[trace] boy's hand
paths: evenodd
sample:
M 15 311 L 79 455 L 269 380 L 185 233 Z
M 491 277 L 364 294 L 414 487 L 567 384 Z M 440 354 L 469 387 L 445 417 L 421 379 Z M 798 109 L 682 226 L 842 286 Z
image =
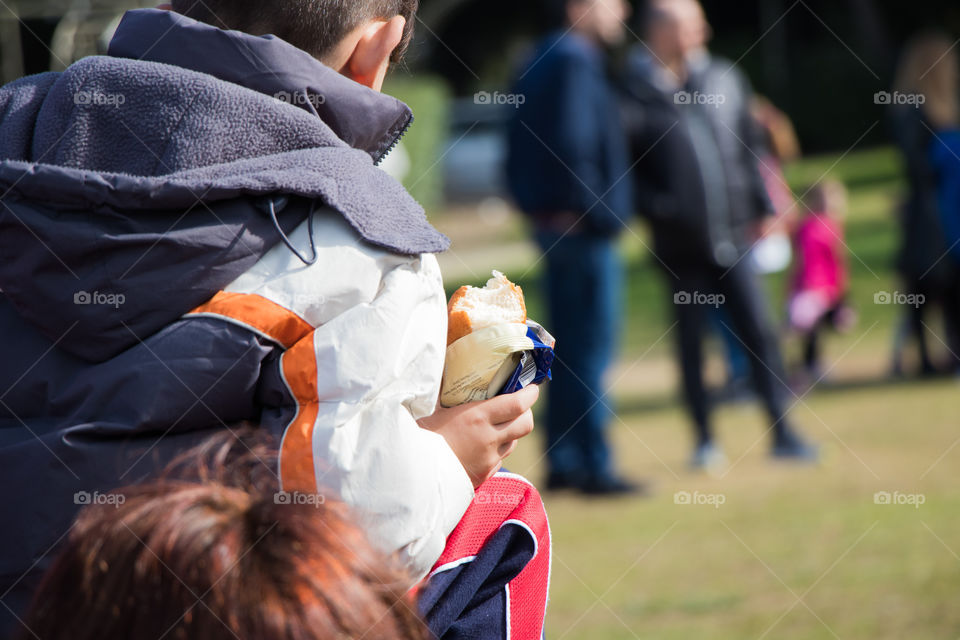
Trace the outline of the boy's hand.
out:
M 539 397 L 539 386 L 532 385 L 513 393 L 496 397 L 485 401 L 470 403 L 450 408 L 438 407 L 434 414 L 419 421 L 421 427 L 441 434 L 459 459 L 476 487 L 492 476 L 500 467 L 502 460 L 512 453 L 519 439 L 531 433 L 534 423 L 531 409 Z

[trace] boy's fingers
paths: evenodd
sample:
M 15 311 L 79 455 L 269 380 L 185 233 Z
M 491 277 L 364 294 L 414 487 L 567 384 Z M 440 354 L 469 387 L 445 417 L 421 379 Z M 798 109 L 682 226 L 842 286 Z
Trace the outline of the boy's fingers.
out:
M 504 459 L 512 454 L 516 447 L 519 441 L 518 440 L 514 440 L 511 442 L 502 443 L 498 449 L 498 454 L 502 460 Z
M 528 410 L 509 423 L 498 425 L 500 432 L 499 437 L 501 444 L 508 443 L 524 437 L 530 434 L 534 428 L 534 421 L 532 411 Z
M 496 397 L 487 401 L 488 414 L 491 424 L 500 425 L 514 420 L 533 407 L 539 396 L 539 386 L 531 385 L 514 393 Z

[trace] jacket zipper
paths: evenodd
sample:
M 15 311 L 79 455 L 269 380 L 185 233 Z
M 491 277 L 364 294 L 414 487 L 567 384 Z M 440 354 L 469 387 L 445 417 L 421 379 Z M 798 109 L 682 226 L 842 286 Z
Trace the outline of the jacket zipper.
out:
M 395 136 L 393 140 L 390 144 L 380 155 L 374 162 L 374 166 L 379 166 L 383 161 L 401 141 L 401 140 L 413 124 L 415 117 L 411 111 L 410 116 L 406 122 Z

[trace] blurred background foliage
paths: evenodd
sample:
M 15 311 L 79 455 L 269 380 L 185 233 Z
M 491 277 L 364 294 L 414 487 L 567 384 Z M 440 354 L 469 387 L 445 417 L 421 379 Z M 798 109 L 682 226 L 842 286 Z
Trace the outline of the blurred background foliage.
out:
M 902 44 L 913 34 L 930 26 L 954 33 L 960 32 L 960 6 L 953 0 L 926 0 L 910 3 L 899 0 L 703 0 L 716 35 L 711 46 L 717 54 L 738 62 L 750 77 L 757 91 L 767 96 L 793 119 L 806 152 L 844 151 L 864 135 L 861 145 L 879 145 L 888 141 L 882 106 L 874 104 L 874 93 L 889 88 L 893 66 Z M 412 104 L 418 120 L 403 143 L 411 159 L 405 182 L 430 211 L 441 207 L 444 199 L 443 183 L 448 160 L 463 170 L 456 157 L 446 157 L 452 132 L 449 125 L 463 102 L 471 102 L 475 91 L 508 90 L 513 72 L 542 30 L 545 0 L 422 0 L 415 41 L 405 64 L 393 71 L 387 90 Z M 0 8 L 0 67 L 4 83 L 24 74 L 60 69 L 82 56 L 101 52 L 123 10 L 157 4 L 142 0 L 5 0 Z M 498 152 L 489 141 L 479 147 L 494 163 Z M 636 41 L 638 27 L 634 26 L 629 40 Z

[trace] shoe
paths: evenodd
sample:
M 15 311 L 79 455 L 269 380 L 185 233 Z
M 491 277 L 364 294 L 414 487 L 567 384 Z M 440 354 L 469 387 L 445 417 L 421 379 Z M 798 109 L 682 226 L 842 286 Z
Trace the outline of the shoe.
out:
M 713 443 L 708 441 L 697 445 L 690 460 L 690 467 L 695 470 L 716 473 L 726 468 L 728 461 L 722 450 Z
M 578 488 L 580 492 L 586 495 L 597 496 L 606 496 L 649 495 L 649 486 L 644 483 L 638 483 L 623 478 L 612 476 L 600 478 L 593 478 L 582 484 Z
M 809 444 L 793 432 L 787 431 L 775 442 L 771 452 L 772 458 L 780 460 L 814 464 L 819 462 L 820 458 L 820 450 L 818 446 Z
M 546 486 L 546 491 L 558 491 L 570 489 L 578 489 L 582 486 L 583 482 L 580 475 L 576 474 L 561 472 L 550 472 L 547 479 Z
M 935 377 L 940 374 L 940 369 L 931 362 L 926 362 L 921 365 L 920 373 L 919 375 L 924 378 Z

